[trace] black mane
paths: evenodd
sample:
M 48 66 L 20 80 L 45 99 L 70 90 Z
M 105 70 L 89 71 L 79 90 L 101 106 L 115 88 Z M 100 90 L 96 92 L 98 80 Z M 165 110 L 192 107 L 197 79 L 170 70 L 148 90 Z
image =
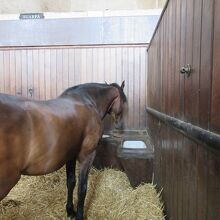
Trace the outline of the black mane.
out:
M 127 102 L 127 99 L 124 93 L 122 88 L 116 83 L 109 84 L 103 83 L 84 83 L 86 84 L 82 84 L 71 87 L 65 90 L 61 95 L 61 96 L 64 95 L 70 95 L 74 93 L 77 93 L 82 91 L 82 89 L 95 89 L 100 88 L 98 89 L 106 88 L 110 86 L 112 86 L 118 89 L 121 97 L 123 101 L 123 102 Z

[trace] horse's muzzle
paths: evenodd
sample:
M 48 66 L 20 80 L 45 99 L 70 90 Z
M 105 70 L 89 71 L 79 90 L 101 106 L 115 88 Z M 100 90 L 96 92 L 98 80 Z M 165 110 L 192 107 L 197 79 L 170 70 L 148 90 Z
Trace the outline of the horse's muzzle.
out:
M 118 130 L 123 130 L 124 129 L 124 125 L 123 121 L 118 121 L 120 122 L 115 123 L 115 128 Z

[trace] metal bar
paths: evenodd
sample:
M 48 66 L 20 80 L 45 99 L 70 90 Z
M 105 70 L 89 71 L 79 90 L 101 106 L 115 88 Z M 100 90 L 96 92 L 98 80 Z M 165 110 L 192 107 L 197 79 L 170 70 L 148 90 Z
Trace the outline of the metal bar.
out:
M 148 47 L 148 44 L 107 44 L 97 45 L 93 45 L 89 44 L 91 45 L 60 45 L 56 46 L 52 45 L 42 46 L 6 46 L 0 46 L 0 50 L 2 51 L 3 50 L 25 50 L 42 49 L 68 49 L 72 48 L 76 49 L 89 48 L 125 48 L 129 48 L 133 47 L 138 48 Z
M 176 129 L 180 132 L 198 142 L 204 143 L 205 144 L 211 148 L 213 148 L 219 150 L 220 150 L 220 135 L 201 128 L 190 123 L 185 122 L 173 117 L 171 117 L 154 109 L 147 107 L 146 110 L 149 113 L 169 126 L 170 126 Z

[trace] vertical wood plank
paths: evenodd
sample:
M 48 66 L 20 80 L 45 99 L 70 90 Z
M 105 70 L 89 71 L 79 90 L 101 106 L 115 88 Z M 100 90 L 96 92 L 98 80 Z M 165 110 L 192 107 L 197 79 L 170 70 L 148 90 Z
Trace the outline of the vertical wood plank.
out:
M 89 48 L 87 49 L 86 60 L 86 66 L 89 67 L 85 70 L 87 70 L 86 73 L 86 77 L 85 81 L 86 80 L 85 82 L 92 82 L 93 78 L 93 69 L 92 56 L 92 52 L 93 52 L 91 48 Z
M 44 64 L 45 71 L 44 69 L 45 75 L 45 98 L 46 100 L 51 99 L 51 62 L 50 51 L 51 50 L 47 49 L 45 51 L 45 66 Z
M 128 72 L 128 48 L 124 47 L 123 49 L 122 47 L 122 78 L 126 81 L 126 85 L 124 91 L 127 96 L 128 100 L 128 113 L 126 117 L 125 118 L 125 127 L 128 128 L 130 124 L 129 118 L 131 113 L 130 112 L 130 105 L 131 105 L 130 101 L 130 97 L 128 91 L 129 91 L 129 87 Z
M 5 50 L 3 54 L 4 56 L 4 87 L 5 85 L 4 90 L 5 90 L 4 92 L 8 94 L 10 94 L 10 54 L 8 50 Z
M 137 80 L 136 76 L 134 74 L 133 64 L 132 62 L 134 59 L 134 53 L 133 48 L 128 48 L 128 64 L 127 62 L 128 68 L 128 81 L 129 89 L 128 93 L 129 99 L 129 127 L 133 127 L 131 126 L 134 125 L 134 80 Z
M 68 86 L 71 87 L 75 85 L 75 51 L 72 47 L 70 50 L 69 48 L 69 65 L 68 63 L 69 67 L 69 82 Z M 86 74 L 86 63 L 87 62 L 83 63 L 82 73 L 82 77 L 81 77 L 84 82 L 85 82 Z M 87 51 L 83 50 L 84 57 L 86 57 L 86 53 L 85 52 Z M 83 59 L 83 61 L 86 61 L 86 59 Z
M 69 64 L 68 66 L 69 62 L 69 50 L 67 49 L 62 49 L 62 75 L 63 79 L 62 79 L 63 81 L 62 90 L 61 94 L 66 88 L 67 90 L 69 83 Z M 79 84 L 79 81 L 77 81 L 77 84 Z M 80 74 L 79 72 L 77 75 Z
M 116 83 L 120 84 L 124 79 L 122 77 L 122 48 L 116 48 Z M 127 87 L 127 82 L 125 82 L 125 86 Z
M 21 52 L 22 62 L 21 60 L 22 64 L 22 65 L 21 69 L 22 67 L 21 73 L 22 71 L 22 96 L 27 97 L 28 97 L 28 84 L 27 69 L 27 52 L 26 50 L 22 50 Z
M 82 71 L 81 79 L 81 83 L 84 83 L 86 80 L 88 68 L 87 67 L 87 49 L 83 49 L 81 52 L 81 73 Z
M 135 129 L 137 129 L 141 126 L 140 123 L 140 115 L 142 112 L 140 111 L 142 111 L 140 107 L 140 98 L 141 100 L 140 93 L 140 61 L 139 52 L 139 48 L 134 48 L 134 68 L 133 66 L 134 77 L 133 86 L 134 92 L 133 97 L 134 95 L 134 107 L 133 105 L 134 113 L 134 120 L 133 125 Z M 139 112 L 139 114 L 136 113 Z
M 22 93 L 22 63 L 21 50 L 16 50 L 15 53 L 15 70 L 16 74 L 15 72 L 16 89 L 16 95 L 20 95 L 21 97 Z
M 191 91 L 191 112 L 192 118 L 191 116 L 191 121 L 194 125 L 198 125 L 199 123 L 199 94 L 200 90 L 199 85 L 200 71 L 200 67 L 201 39 L 201 33 L 202 7 L 202 0 L 194 0 L 194 6 L 193 33 L 193 42 L 192 46 L 193 56 L 192 64 L 193 72 L 191 76 L 191 84 L 192 82 Z
M 187 183 L 187 170 L 185 166 L 186 161 L 185 152 L 185 139 L 186 138 L 182 137 L 181 151 L 182 159 L 181 157 L 182 179 L 182 209 L 181 211 L 183 220 L 188 218 L 188 201 L 185 195 L 189 195 L 185 187 Z M 185 66 L 186 61 L 185 57 L 186 53 L 185 49 L 186 45 L 186 1 L 181 1 L 181 32 L 180 51 L 180 67 Z M 185 87 L 184 83 L 185 79 L 185 75 L 181 74 L 180 77 L 180 119 L 185 120 L 184 113 L 185 106 L 184 99 L 184 87 Z
M 208 177 L 207 175 L 208 183 L 208 189 L 207 193 L 208 197 L 207 206 L 208 204 L 207 213 L 207 219 L 220 219 L 220 211 L 219 207 L 220 201 L 220 158 L 220 153 L 219 151 L 217 152 L 208 152 Z
M 202 9 L 202 0 L 194 0 L 194 10 L 193 12 L 194 16 L 193 21 L 193 32 L 192 55 L 192 61 L 193 73 L 191 77 L 191 95 L 190 93 L 191 99 L 191 122 L 195 125 L 199 125 L 199 95 L 200 87 L 199 89 L 200 66 L 201 40 L 201 25 L 202 15 L 201 17 Z M 197 144 L 193 144 L 192 149 L 193 147 L 193 151 L 194 157 L 190 159 L 192 159 L 193 167 L 194 168 L 190 169 L 191 173 L 190 179 L 195 179 L 190 186 L 192 189 L 190 200 L 190 206 L 192 214 L 192 218 L 196 219 L 206 219 L 205 215 L 204 210 L 206 210 L 206 190 L 202 187 L 206 184 L 202 185 L 200 182 L 204 180 L 200 177 L 204 176 L 204 174 L 201 175 L 202 172 L 206 172 L 206 169 L 202 169 L 197 166 L 202 166 L 200 160 L 203 153 L 199 148 Z M 197 179 L 200 178 L 200 181 Z M 204 196 L 204 198 L 201 197 Z
M 113 46 L 113 48 L 110 48 L 110 83 L 115 83 L 116 81 L 116 72 L 117 74 L 116 69 L 116 50 Z M 133 66 L 134 64 L 134 59 L 133 61 Z
M 140 64 L 140 88 L 139 95 L 138 95 L 140 98 L 140 107 L 139 105 L 140 110 L 139 115 L 140 113 L 140 129 L 145 129 L 146 127 L 146 111 L 145 111 L 147 104 L 147 92 L 146 94 L 147 88 L 146 90 L 147 84 L 147 76 L 148 78 L 147 71 L 147 65 L 148 67 L 147 58 L 147 53 L 146 48 L 141 48 L 139 57 L 140 61 L 139 60 Z
M 181 85 L 180 79 L 180 75 L 179 70 L 181 66 L 180 58 L 181 48 L 181 35 L 182 31 L 181 29 L 182 15 L 181 17 L 182 10 L 181 5 L 182 7 L 182 2 L 181 0 L 177 0 L 176 5 L 176 27 L 175 25 L 176 33 L 176 44 L 175 42 L 176 48 L 176 57 L 175 62 L 176 60 L 175 77 L 175 96 L 174 100 L 175 104 L 174 116 L 175 116 L 180 119 L 181 115 L 181 98 L 180 93 L 181 95 L 181 89 L 180 85 Z M 178 220 L 182 220 L 182 196 L 183 196 L 182 192 L 183 188 L 182 177 L 182 137 L 181 135 L 176 134 L 177 143 L 177 149 L 175 157 L 176 167 L 177 171 L 178 169 L 177 176 L 177 218 Z
M 41 100 L 45 100 L 46 99 L 45 90 L 45 67 L 44 69 L 45 61 L 45 54 L 43 49 L 40 49 L 39 52 L 39 90 L 40 98 Z
M 34 95 L 34 99 L 39 100 L 40 98 L 40 93 L 39 86 L 40 88 L 39 75 L 39 50 L 35 49 L 34 51 L 33 49 L 33 79 Z
M 208 165 L 207 153 L 204 149 L 203 146 L 198 145 L 197 156 L 197 161 L 196 159 L 197 167 L 197 218 L 195 219 L 202 220 L 206 220 L 207 218 L 207 178 L 208 168 L 207 163 Z
M 211 1 L 203 1 L 202 14 L 202 25 L 201 46 L 201 64 L 200 69 L 201 67 L 200 76 L 200 92 L 199 107 L 200 111 L 199 116 L 200 126 L 205 129 L 209 128 L 210 115 L 211 101 L 211 88 L 212 66 L 212 58 L 213 48 L 212 50 L 213 42 L 213 14 L 214 0 L 209 0 Z
M 110 50 L 109 48 L 105 48 L 104 51 L 104 79 L 107 83 L 111 83 L 110 80 L 111 80 L 110 73 L 110 61 L 109 63 L 110 59 Z
M 187 0 L 186 3 L 186 26 L 185 53 L 186 54 L 185 59 L 185 65 L 187 64 L 191 64 L 192 66 L 193 60 L 192 53 L 194 52 L 192 51 L 193 45 L 193 34 L 194 30 L 193 27 L 193 23 L 194 15 L 193 17 L 194 4 L 194 0 Z M 191 97 L 192 89 L 192 77 L 186 77 L 186 75 L 185 75 L 184 94 L 184 116 L 186 121 L 192 121 L 192 105 L 195 103 L 192 103 Z
M 10 62 L 9 60 L 10 66 L 10 72 L 7 74 L 11 75 L 9 76 L 10 80 L 10 94 L 15 95 L 16 93 L 16 72 L 15 57 L 15 52 L 14 50 L 10 50 L 9 52 L 9 56 Z
M 34 97 L 35 89 L 34 91 L 33 80 L 33 58 L 32 54 L 33 56 L 32 50 L 27 50 L 27 88 L 28 98 L 32 98 Z
M 184 197 L 186 197 L 186 202 L 185 206 L 188 205 L 186 212 L 187 219 L 192 220 L 196 219 L 196 201 L 197 203 L 196 196 L 196 160 L 196 155 L 197 145 L 190 140 L 186 138 L 185 139 L 185 149 L 184 147 L 185 157 L 187 162 L 185 165 L 185 171 L 186 183 L 185 187 L 186 191 L 191 191 L 187 198 L 186 194 Z M 194 16 L 194 0 L 188 0 L 186 4 L 187 4 L 186 11 L 186 54 L 185 63 L 188 64 L 192 64 L 193 62 L 193 50 L 192 52 L 193 44 L 193 38 L 194 30 L 193 26 Z M 190 123 L 193 119 L 192 105 L 196 104 L 192 102 L 192 77 L 186 77 L 185 75 L 184 108 L 184 117 L 186 121 L 190 121 Z
M 97 69 L 98 73 L 97 71 L 98 82 L 100 83 L 104 83 L 104 48 L 99 48 L 98 51 L 97 63 L 98 67 Z
M 56 54 L 57 54 L 56 58 L 57 58 L 56 62 L 57 66 L 56 71 L 57 69 L 57 74 L 56 72 L 57 78 L 57 95 L 58 95 L 62 94 L 64 86 L 63 85 L 63 49 L 57 49 Z
M 173 100 L 175 100 L 175 79 L 176 71 L 175 73 L 176 67 L 176 56 L 177 58 L 176 49 L 176 17 L 177 19 L 176 12 L 176 8 L 177 8 L 176 4 L 176 0 L 173 0 L 170 20 L 171 41 L 171 50 L 170 52 L 172 57 L 171 68 L 171 98 L 170 103 L 171 111 L 170 115 L 174 116 L 175 114 L 175 105 L 178 103 L 173 103 Z M 177 185 L 176 165 L 177 159 L 176 161 L 177 148 L 177 144 L 178 144 L 176 136 L 174 132 L 170 128 L 170 132 L 172 144 L 171 159 L 172 179 L 172 192 L 171 190 L 172 195 L 173 219 L 177 219 L 178 208 L 177 199 L 178 190 Z
M 75 49 L 74 58 L 74 74 L 75 72 L 74 77 L 74 84 L 77 85 L 81 83 L 81 77 L 82 73 L 81 68 L 81 61 L 82 63 L 81 58 L 82 58 L 81 55 L 81 50 L 79 49 Z
M 51 51 L 50 49 L 50 77 L 51 85 L 50 83 L 51 89 L 51 98 L 56 98 L 57 96 L 57 72 L 56 57 L 56 49 L 52 49 Z
M 220 109 L 220 91 L 219 87 L 220 83 L 220 79 L 219 75 L 220 71 L 220 64 L 219 60 L 220 54 L 220 46 L 219 41 L 220 43 L 220 12 L 219 14 L 220 8 L 220 3 L 219 1 L 215 1 L 214 10 L 214 29 L 213 52 L 213 71 L 212 84 L 212 88 L 211 117 L 211 130 L 213 130 L 219 133 L 220 133 L 220 113 L 219 115 Z

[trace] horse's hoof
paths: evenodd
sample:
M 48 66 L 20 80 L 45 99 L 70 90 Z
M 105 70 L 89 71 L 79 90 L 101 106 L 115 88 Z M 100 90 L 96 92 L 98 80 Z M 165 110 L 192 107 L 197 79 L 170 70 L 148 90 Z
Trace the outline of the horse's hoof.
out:
M 76 215 L 76 214 L 73 209 L 68 209 L 67 212 L 67 217 L 71 219 L 74 219 Z
M 75 219 L 75 215 L 76 217 L 75 213 L 71 213 L 73 214 L 67 214 L 67 217 L 72 220 Z
M 73 205 L 66 205 L 66 209 L 67 215 L 68 218 L 73 219 L 75 218 L 76 214 L 73 208 Z
M 76 215 L 75 220 L 83 220 L 84 219 L 83 216 L 80 215 Z

